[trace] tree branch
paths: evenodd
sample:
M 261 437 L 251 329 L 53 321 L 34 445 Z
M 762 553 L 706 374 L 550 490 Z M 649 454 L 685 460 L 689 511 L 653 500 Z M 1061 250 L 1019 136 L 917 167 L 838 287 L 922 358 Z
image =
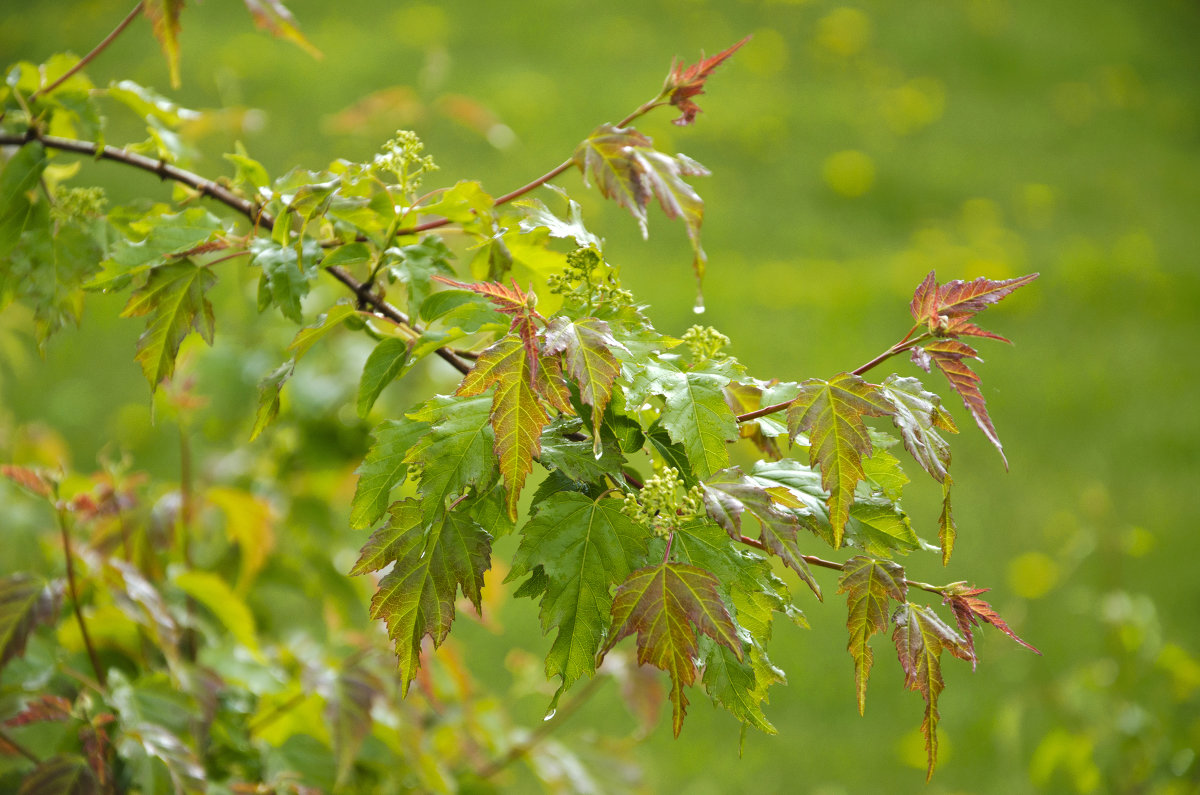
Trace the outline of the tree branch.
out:
M 65 557 L 68 586 L 74 612 L 91 665 L 101 688 L 106 688 L 106 679 L 104 670 L 99 661 L 82 613 L 74 567 L 72 547 L 66 517 L 66 508 L 60 505 L 55 508 Z
M 245 199 L 218 183 L 163 161 L 111 146 L 101 146 L 93 142 L 65 138 L 44 134 L 35 128 L 30 128 L 23 134 L 0 134 L 0 145 L 22 146 L 36 141 L 48 148 L 84 155 L 97 159 L 114 161 L 145 171 L 156 174 L 162 179 L 181 183 L 243 215 L 257 227 L 273 230 L 276 220 L 257 204 Z M 325 267 L 328 273 L 355 293 L 359 303 L 391 321 L 415 327 L 407 316 L 339 266 Z M 472 367 L 446 348 L 439 348 L 435 353 L 461 373 L 466 374 Z
M 11 737 L 6 731 L 0 728 L 0 746 L 7 746 L 35 764 L 40 764 L 42 760 L 38 756 Z

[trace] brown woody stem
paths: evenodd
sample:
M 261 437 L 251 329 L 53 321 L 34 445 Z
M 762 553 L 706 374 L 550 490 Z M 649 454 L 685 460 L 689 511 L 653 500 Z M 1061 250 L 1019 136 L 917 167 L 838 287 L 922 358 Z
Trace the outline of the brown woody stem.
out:
M 5 730 L 0 729 L 0 747 L 6 746 L 10 748 L 34 763 L 39 765 L 42 761 L 38 756 L 11 737 Z

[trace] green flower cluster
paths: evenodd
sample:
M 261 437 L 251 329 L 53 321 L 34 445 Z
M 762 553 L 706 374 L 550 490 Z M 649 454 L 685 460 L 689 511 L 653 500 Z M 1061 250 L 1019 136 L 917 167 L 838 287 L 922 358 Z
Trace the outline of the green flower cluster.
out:
M 102 216 L 107 202 L 105 191 L 100 187 L 71 187 L 59 186 L 54 193 L 54 199 L 51 209 L 51 215 L 57 222 L 76 222 Z
M 432 157 L 424 154 L 424 145 L 416 133 L 408 130 L 398 130 L 393 138 L 386 143 L 380 153 L 376 155 L 371 165 L 371 169 L 376 172 L 389 172 L 394 175 L 401 190 L 411 194 L 419 188 L 425 175 L 439 169 Z
M 699 484 L 685 491 L 678 470 L 671 467 L 665 467 L 656 474 L 647 479 L 639 493 L 626 493 L 622 509 L 623 513 L 638 522 L 650 526 L 658 536 L 665 536 L 689 520 L 704 515 L 703 493 Z
M 704 326 L 694 325 L 682 337 L 683 342 L 688 345 L 695 363 L 700 364 L 710 359 L 719 358 L 725 358 L 726 354 L 721 353 L 722 349 L 730 344 L 729 338 L 711 326 Z
M 624 306 L 632 304 L 634 295 L 620 287 L 616 270 L 606 263 L 593 246 L 579 247 L 567 255 L 565 270 L 560 274 L 552 274 L 546 279 L 551 294 L 562 295 L 565 303 L 583 306 L 594 307 L 605 304 Z

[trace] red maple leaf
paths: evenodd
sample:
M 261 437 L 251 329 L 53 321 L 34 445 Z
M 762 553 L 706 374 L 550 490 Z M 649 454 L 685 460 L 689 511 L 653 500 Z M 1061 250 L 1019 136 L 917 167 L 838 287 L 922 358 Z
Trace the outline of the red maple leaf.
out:
M 1021 645 L 1040 655 L 1041 651 L 1018 636 L 996 612 L 989 603 L 977 597 L 991 589 L 970 587 L 962 583 L 944 595 L 943 602 L 949 605 L 954 613 L 958 627 L 966 640 L 967 646 L 974 658 L 974 641 L 972 631 L 972 626 L 981 626 L 985 623 L 992 625 Z M 972 659 L 973 668 L 976 662 Z
M 705 82 L 712 71 L 749 40 L 749 35 L 727 49 L 709 58 L 703 58 L 695 64 L 685 67 L 683 61 L 676 58 L 665 82 L 661 96 L 667 98 L 670 104 L 679 108 L 683 115 L 673 121 L 675 125 L 685 126 L 691 124 L 701 109 L 692 99 L 704 92 Z

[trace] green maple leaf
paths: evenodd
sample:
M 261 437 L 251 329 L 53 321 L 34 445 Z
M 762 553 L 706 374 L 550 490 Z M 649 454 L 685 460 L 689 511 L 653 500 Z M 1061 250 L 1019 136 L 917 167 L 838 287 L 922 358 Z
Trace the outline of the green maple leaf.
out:
M 755 518 L 760 526 L 760 539 L 767 551 L 777 556 L 803 580 L 821 600 L 821 592 L 798 546 L 798 531 L 802 526 L 796 514 L 779 506 L 761 485 L 746 475 L 737 466 L 717 472 L 701 484 L 707 513 L 737 541 L 742 536 L 742 514 L 747 513 Z
M 496 456 L 508 490 L 508 509 L 510 517 L 516 520 L 517 502 L 525 480 L 540 449 L 541 430 L 549 423 L 549 418 L 534 387 L 534 376 L 520 336 L 510 334 L 488 348 L 480 355 L 472 369 L 463 380 L 457 392 L 461 397 L 478 395 L 495 385 L 495 390 L 492 402 L 491 423 L 494 433 Z
M 181 85 L 179 64 L 180 52 L 178 38 L 181 26 L 179 19 L 184 6 L 184 0 L 145 0 L 142 4 L 142 9 L 145 15 L 151 22 L 154 35 L 158 41 L 168 64 L 172 87 L 177 89 Z
M 683 446 L 691 469 L 699 479 L 705 479 L 729 465 L 727 443 L 737 438 L 738 430 L 735 417 L 725 400 L 723 389 L 731 380 L 723 374 L 680 370 L 671 360 L 650 361 L 636 374 L 626 391 L 627 406 L 641 406 L 649 394 L 661 395 L 665 401 L 660 420 L 672 441 Z
M 356 405 L 358 415 L 362 418 L 366 418 L 378 397 L 386 387 L 408 370 L 412 363 L 409 357 L 409 345 L 405 340 L 398 338 L 385 338 L 379 342 L 368 357 L 363 370 Z
M 845 562 L 837 593 L 847 593 L 849 645 L 848 649 L 854 661 L 857 704 L 860 714 L 864 714 L 866 689 L 874 657 L 869 642 L 872 635 L 886 631 L 888 624 L 888 612 L 889 600 L 904 602 L 908 593 L 903 568 L 894 562 L 878 560 L 857 555 Z
M 428 635 L 436 648 L 445 640 L 455 615 L 454 602 L 459 589 L 480 610 L 484 572 L 490 567 L 491 537 L 463 512 L 448 513 L 427 525 L 422 517 L 423 510 L 415 500 L 407 500 L 392 506 L 388 523 L 373 534 L 351 574 L 365 574 L 395 562 L 390 572 L 382 578 L 371 604 L 371 618 L 384 620 L 395 645 L 404 695 L 419 668 L 422 641 Z
M 44 147 L 39 142 L 33 142 L 21 148 L 9 158 L 0 174 L 0 263 L 7 269 L 8 254 L 16 247 L 34 212 L 34 206 L 27 196 L 36 188 L 49 161 Z M 4 276 L 4 271 L 0 269 L 0 276 Z
M 417 412 L 407 415 L 409 419 L 432 423 L 430 431 L 418 439 L 404 455 L 403 461 L 420 469 L 419 494 L 425 521 L 431 521 L 445 511 L 448 503 L 473 488 L 485 492 L 494 481 L 497 461 L 494 451 L 495 439 L 492 428 L 493 399 L 485 396 L 468 398 L 437 396 L 429 401 Z
M 945 685 L 940 670 L 940 658 L 943 650 L 950 651 L 954 656 L 973 662 L 974 657 L 965 640 L 939 618 L 930 608 L 904 602 L 892 617 L 895 627 L 892 636 L 900 663 L 905 673 L 905 687 L 920 692 L 925 699 L 926 707 L 921 729 L 924 736 L 927 753 L 927 782 L 932 775 L 937 755 L 937 725 L 940 718 L 936 702 Z
M 601 652 L 602 656 L 624 637 L 636 633 L 639 664 L 649 663 L 669 674 L 672 681 L 673 729 L 675 736 L 679 736 L 688 701 L 682 687 L 694 684 L 699 653 L 695 629 L 730 649 L 738 659 L 742 659 L 742 649 L 735 625 L 718 592 L 719 581 L 710 573 L 692 565 L 664 561 L 660 565 L 646 567 L 633 572 L 617 589 L 612 605 L 613 631 Z
M 313 240 L 304 240 L 300 245 L 300 250 L 290 243 L 283 244 L 264 238 L 257 238 L 251 243 L 250 250 L 252 256 L 251 265 L 261 268 L 257 297 L 257 306 L 260 313 L 274 303 L 285 317 L 298 323 L 303 319 L 301 302 L 308 293 L 316 270 L 313 266 L 320 252 L 319 246 Z
M 611 498 L 595 500 L 579 492 L 558 492 L 538 506 L 537 512 L 521 530 L 522 538 L 506 582 L 540 570 L 545 579 L 540 613 L 543 631 L 558 630 L 546 660 L 546 677 L 559 676 L 562 681 L 554 701 L 581 676 L 594 674 L 597 651 L 609 625 L 612 587 L 623 581 L 645 554 L 647 530 L 621 513 L 622 501 Z
M 953 515 L 950 489 L 952 482 L 948 476 L 943 485 L 943 501 L 938 523 L 939 527 L 939 539 L 943 552 L 943 565 L 947 563 L 953 551 L 957 530 Z
M 17 573 L 0 579 L 0 667 L 23 652 L 29 636 L 37 625 L 47 621 L 57 612 L 58 600 L 56 593 L 47 584 L 24 573 Z
M 454 257 L 453 253 L 438 236 L 428 236 L 419 243 L 390 249 L 386 252 L 385 265 L 390 273 L 405 284 L 407 291 L 407 309 L 410 315 L 416 314 L 430 293 L 434 278 L 454 275 L 454 271 L 448 262 Z
M 919 379 L 890 375 L 878 387 L 881 396 L 892 405 L 891 416 L 901 435 L 905 448 L 930 475 L 939 482 L 945 482 L 951 458 L 949 444 L 937 433 L 938 429 L 954 433 L 958 432 L 951 416 L 941 405 L 941 399 L 935 394 L 925 390 Z
M 603 124 L 579 145 L 572 160 L 583 173 L 586 181 L 594 181 L 603 196 L 614 200 L 632 214 L 637 221 L 644 237 L 648 236 L 647 207 L 652 198 L 657 200 L 668 218 L 683 218 L 694 250 L 693 266 L 698 281 L 703 278 L 706 260 L 699 238 L 704 209 L 701 197 L 684 177 L 709 176 L 709 171 L 697 162 L 681 154 L 672 156 L 654 149 L 652 140 L 634 129 Z
M 132 294 L 122 313 L 122 317 L 148 316 L 146 329 L 138 339 L 136 358 L 153 390 L 163 379 L 173 375 L 176 356 L 183 339 L 194 330 L 211 346 L 213 340 L 214 328 L 213 308 L 205 294 L 218 279 L 209 268 L 198 266 L 188 259 L 154 268 L 144 286 Z
M 849 521 L 846 529 L 847 540 L 867 555 L 890 558 L 897 552 L 904 554 L 920 548 L 921 543 L 912 527 L 908 517 L 895 502 L 884 497 L 872 495 L 859 497 L 851 508 Z
M 359 478 L 351 504 L 350 526 L 355 529 L 363 529 L 373 524 L 383 516 L 389 503 L 392 490 L 407 478 L 409 467 L 409 454 L 419 439 L 429 431 L 430 423 L 404 417 L 398 420 L 386 420 L 378 425 L 373 432 L 374 441 L 357 471 Z
M 584 318 L 574 321 L 561 316 L 553 319 L 544 332 L 543 349 L 548 354 L 561 354 L 566 368 L 578 387 L 582 401 L 592 407 L 592 420 L 593 436 L 598 446 L 600 424 L 605 410 L 611 398 L 613 384 L 620 371 L 620 365 L 613 352 L 614 348 L 624 348 L 611 334 L 608 324 L 595 318 Z
M 800 393 L 788 408 L 788 427 L 792 437 L 806 431 L 810 438 L 810 465 L 821 469 L 823 487 L 829 492 L 828 505 L 830 523 L 833 529 L 833 546 L 840 546 L 856 485 L 864 476 L 861 459 L 872 452 L 872 444 L 862 418 L 866 416 L 882 416 L 892 413 L 892 406 L 880 395 L 877 387 L 852 374 L 843 373 L 828 381 L 814 379 L 802 383 Z

